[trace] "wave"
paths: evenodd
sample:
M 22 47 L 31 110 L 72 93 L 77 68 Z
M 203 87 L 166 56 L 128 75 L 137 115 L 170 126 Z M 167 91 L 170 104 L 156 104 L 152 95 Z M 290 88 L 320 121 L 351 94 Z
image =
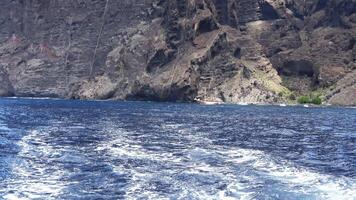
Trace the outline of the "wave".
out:
M 49 132 L 55 128 L 32 130 L 17 143 L 20 148 L 18 159 L 11 164 L 12 174 L 16 180 L 5 180 L 5 187 L 0 189 L 0 193 L 6 199 L 33 199 L 37 198 L 60 199 L 67 193 L 77 188 L 72 184 L 83 185 L 83 181 L 92 187 L 98 184 L 106 186 L 95 191 L 100 196 L 105 191 L 109 193 L 123 189 L 123 196 L 127 199 L 271 199 L 352 199 L 356 194 L 356 182 L 353 178 L 323 174 L 317 171 L 297 165 L 287 160 L 274 156 L 262 151 L 225 145 L 219 146 L 195 125 L 169 122 L 158 125 L 150 132 L 141 133 L 139 129 L 126 130 L 121 122 L 111 122 L 103 118 L 97 125 L 104 128 L 95 134 L 103 135 L 100 141 L 89 143 L 85 150 L 66 143 L 57 146 Z M 97 167 L 97 169 L 84 171 L 78 170 L 69 171 L 61 164 L 68 164 L 76 166 Z M 86 126 L 66 126 L 66 134 L 79 129 L 84 130 Z M 294 133 L 285 129 L 286 135 L 293 135 Z M 127 177 L 127 183 L 120 178 L 111 178 L 116 177 Z M 89 163 L 86 156 L 91 157 L 93 163 Z M 70 179 L 76 175 L 79 179 Z M 63 126 L 60 123 L 54 126 Z
M 3 197 L 5 199 L 33 199 L 47 197 L 47 199 L 56 199 L 62 192 L 65 187 L 65 184 L 59 181 L 65 171 L 64 169 L 59 169 L 42 162 L 44 160 L 58 155 L 59 150 L 55 149 L 44 141 L 47 133 L 34 130 L 20 140 L 17 144 L 21 149 L 18 155 L 19 159 L 15 162 L 11 164 L 12 172 L 12 176 L 16 177 L 16 180 L 4 180 L 8 188 L 4 188 L 0 189 L 0 193 L 6 193 Z
M 226 156 L 228 162 L 232 164 L 238 164 L 243 165 L 256 174 L 264 179 L 274 181 L 283 185 L 287 188 L 289 192 L 293 192 L 296 200 L 298 196 L 311 198 L 312 199 L 340 199 L 338 200 L 346 199 L 344 200 L 351 199 L 356 196 L 356 181 L 347 177 L 339 177 L 323 174 L 306 169 L 299 166 L 296 166 L 286 160 L 273 158 L 273 157 L 261 151 L 245 149 L 230 149 L 219 153 Z
M 166 124 L 161 126 L 164 132 L 170 132 L 175 141 L 184 141 L 184 148 L 168 152 L 160 149 L 160 145 L 151 143 L 156 148 L 144 148 L 146 139 L 132 137 L 140 134 L 122 129 L 110 130 L 112 140 L 102 142 L 95 150 L 107 154 L 114 159 L 120 159 L 127 163 L 136 163 L 131 166 L 123 164 L 118 165 L 112 164 L 116 172 L 129 174 L 131 179 L 126 189 L 126 199 L 133 199 L 141 198 L 158 199 L 166 198 L 181 199 L 308 199 L 352 199 L 356 194 L 356 185 L 355 180 L 345 177 L 338 177 L 324 174 L 301 167 L 280 158 L 276 158 L 262 151 L 232 147 L 221 147 L 214 144 L 195 128 L 182 124 Z

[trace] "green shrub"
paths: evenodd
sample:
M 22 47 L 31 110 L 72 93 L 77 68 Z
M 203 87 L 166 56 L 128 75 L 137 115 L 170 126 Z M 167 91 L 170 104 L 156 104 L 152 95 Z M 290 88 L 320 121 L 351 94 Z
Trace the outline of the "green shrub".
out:
M 322 103 L 322 99 L 318 96 L 317 96 L 313 98 L 311 103 L 317 105 L 321 105 Z
M 322 104 L 322 100 L 320 96 L 321 95 L 316 95 L 318 96 L 300 96 L 298 99 L 298 103 L 303 104 L 311 104 L 320 105 Z
M 302 96 L 298 98 L 298 103 L 303 104 L 307 104 L 311 102 L 310 97 L 308 96 Z

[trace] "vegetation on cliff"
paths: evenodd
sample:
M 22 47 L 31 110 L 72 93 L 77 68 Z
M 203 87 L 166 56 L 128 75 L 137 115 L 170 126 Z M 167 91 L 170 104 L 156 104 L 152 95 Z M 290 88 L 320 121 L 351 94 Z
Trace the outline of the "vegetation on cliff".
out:
M 198 0 L 147 0 L 125 1 L 103 0 L 81 1 L 64 1 L 59 4 L 57 0 L 39 1 L 3 0 L 0 4 L 0 96 L 44 96 L 68 98 L 97 99 L 101 98 L 167 101 L 193 101 L 197 98 L 204 100 L 213 99 L 226 102 L 265 103 L 289 102 L 301 95 L 324 89 L 325 102 L 340 105 L 356 105 L 355 61 L 356 53 L 356 2 L 352 0 Z M 311 102 L 314 98 L 302 98 L 303 102 Z M 315 104 L 320 101 L 316 97 Z

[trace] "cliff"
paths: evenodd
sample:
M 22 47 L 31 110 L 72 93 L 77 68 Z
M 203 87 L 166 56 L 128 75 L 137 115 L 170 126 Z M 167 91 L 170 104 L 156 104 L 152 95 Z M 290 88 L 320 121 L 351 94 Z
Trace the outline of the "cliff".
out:
M 69 0 L 1 0 L 0 8 L 0 96 L 23 96 L 95 99 L 116 99 L 174 101 L 192 101 L 197 98 L 203 100 L 233 102 L 262 102 L 269 103 L 290 101 L 301 95 L 320 93 L 325 97 L 325 102 L 342 105 L 356 105 L 356 0 L 126 0 L 122 1 L 108 0 L 73 1 Z

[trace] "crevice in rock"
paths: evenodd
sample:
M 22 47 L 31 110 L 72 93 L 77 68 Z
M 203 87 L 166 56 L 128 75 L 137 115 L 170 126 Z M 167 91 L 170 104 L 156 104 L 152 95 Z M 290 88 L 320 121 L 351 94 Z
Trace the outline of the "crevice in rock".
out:
M 187 2 L 188 4 L 187 0 L 177 0 L 177 7 L 179 14 L 180 17 L 182 17 L 186 16 L 187 12 Z
M 278 69 L 278 71 L 279 75 L 288 76 L 301 76 L 314 77 L 318 74 L 317 73 L 314 66 L 311 62 L 304 60 L 297 60 L 295 61 L 288 61 L 283 64 L 283 67 Z
M 315 8 L 315 12 L 316 12 L 325 8 L 327 4 L 328 0 L 319 0 Z
M 300 20 L 304 20 L 304 16 L 302 12 L 301 14 L 295 6 L 293 2 L 294 1 L 289 1 L 291 2 L 287 2 L 286 7 L 293 12 L 293 15 L 297 18 L 302 19 Z
M 173 2 L 169 2 L 166 4 L 166 8 L 164 21 L 163 23 L 167 30 L 167 43 L 171 49 L 177 49 L 178 46 L 181 41 L 182 37 L 181 36 L 181 28 L 178 22 L 179 20 L 179 12 L 173 4 Z
M 234 52 L 234 57 L 240 59 L 241 59 L 241 48 L 239 47 L 238 46 Z
M 271 6 L 268 2 L 264 1 L 259 3 L 261 11 L 260 10 L 262 17 L 261 15 L 263 21 L 264 20 L 271 20 L 278 19 L 280 18 L 278 14 L 272 5 Z
M 247 23 L 250 22 L 258 20 L 260 18 L 259 13 L 260 9 L 258 0 L 240 0 L 238 1 L 237 2 L 236 10 L 238 17 L 238 23 L 242 25 Z
M 164 50 L 162 49 L 161 49 L 157 51 L 156 52 L 152 58 L 149 61 L 147 65 L 146 71 L 149 73 L 151 73 L 155 71 L 158 68 L 162 66 L 167 63 L 168 59 L 166 55 Z
M 229 0 L 214 0 L 215 9 L 216 9 L 218 17 L 219 23 L 223 24 L 227 24 L 229 20 L 228 21 L 229 16 L 228 1 Z
M 206 18 L 202 20 L 201 20 L 198 25 L 197 33 L 200 34 L 210 32 L 216 29 L 217 29 L 217 25 L 212 18 Z
M 309 93 L 307 92 L 313 91 L 316 87 L 320 85 L 320 83 L 318 79 L 319 73 L 319 69 L 311 62 L 307 60 L 291 60 L 285 62 L 282 67 L 277 70 L 280 77 L 281 75 L 283 83 L 283 85 L 293 91 L 295 91 L 300 94 Z

